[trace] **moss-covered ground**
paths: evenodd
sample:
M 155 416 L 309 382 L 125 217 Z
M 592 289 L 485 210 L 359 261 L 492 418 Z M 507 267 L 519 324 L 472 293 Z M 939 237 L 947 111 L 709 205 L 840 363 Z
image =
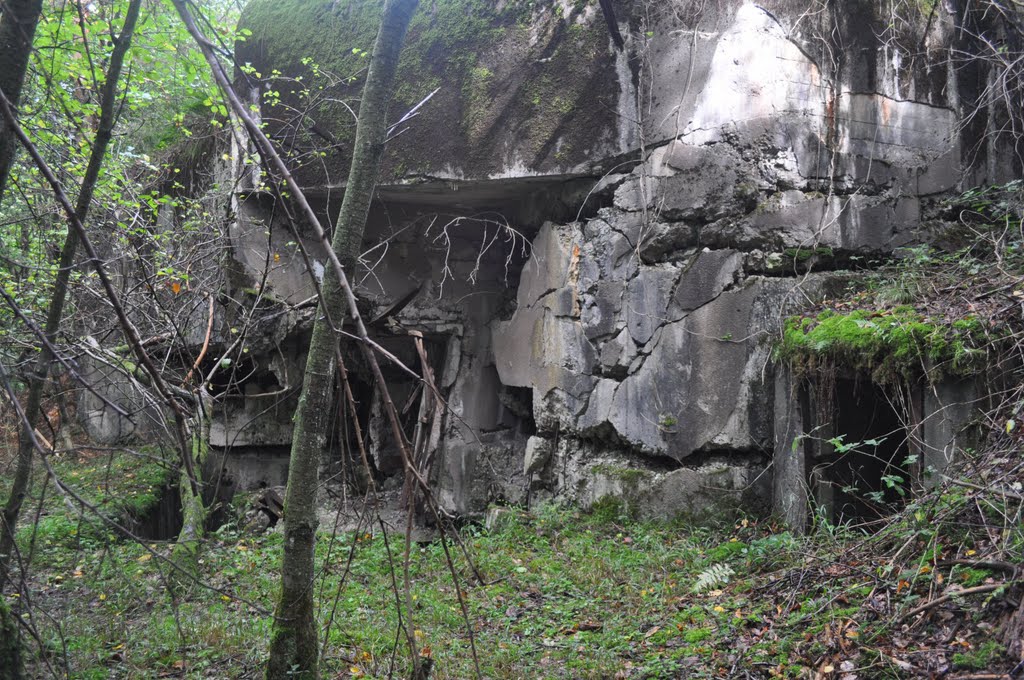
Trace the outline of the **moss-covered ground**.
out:
M 903 678 L 911 667 L 922 672 L 1010 669 L 1003 643 L 993 644 L 992 627 L 1016 590 L 1011 586 L 957 599 L 906 621 L 899 618 L 948 590 L 1009 582 L 1012 576 L 998 565 L 1024 549 L 1018 503 L 1007 497 L 951 486 L 944 495 L 919 499 L 883 531 L 870 537 L 850 527 L 817 526 L 808 537 L 796 537 L 769 520 L 742 519 L 717 526 L 635 521 L 613 502 L 587 512 L 556 506 L 506 512 L 492 531 L 471 523 L 458 532 L 475 567 L 450 543 L 483 678 L 649 678 L 814 677 Z M 26 614 L 40 641 L 30 641 L 32 668 L 43 678 L 52 670 L 76 678 L 260 678 L 282 546 L 280 533 L 245 534 L 241 513 L 203 541 L 198 585 L 185 591 L 167 589 L 169 543 L 128 541 L 82 515 L 50 490 L 40 506 L 38 483 L 29 506 L 42 512 L 19 533 L 21 549 L 32 556 L 26 582 L 7 602 Z M 324 644 L 324 677 L 405 677 L 408 653 L 398 634 L 393 577 L 402 584 L 402 536 L 366 531 L 333 535 L 325 530 L 318 545 L 317 599 Z M 409 565 L 413 625 L 421 653 L 433 660 L 433 678 L 475 677 L 470 639 L 441 541 L 412 546 Z M 122 495 L 146 496 L 159 485 L 136 486 L 151 465 L 135 456 L 56 460 L 55 469 L 68 484 L 113 509 Z M 994 538 L 983 526 L 1000 526 L 1006 533 Z
M 21 552 L 34 565 L 46 567 L 68 566 L 77 552 L 106 545 L 118 538 L 118 531 L 108 520 L 130 531 L 157 509 L 165 490 L 177 481 L 176 464 L 157 449 L 107 451 L 85 450 L 80 454 L 51 457 L 51 462 L 63 484 L 72 494 L 53 483 L 42 464 L 37 465 L 32 495 L 24 505 L 17 535 Z M 0 477 L 0 498 L 6 498 L 9 477 Z

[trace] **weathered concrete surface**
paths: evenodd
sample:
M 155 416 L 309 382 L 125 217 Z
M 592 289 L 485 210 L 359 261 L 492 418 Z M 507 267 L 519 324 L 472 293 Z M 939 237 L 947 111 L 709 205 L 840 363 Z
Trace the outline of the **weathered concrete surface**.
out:
M 822 272 L 854 257 L 887 253 L 928 237 L 934 198 L 956 189 L 964 170 L 985 165 L 962 122 L 967 105 L 958 98 L 956 16 L 941 5 L 932 18 L 913 14 L 902 25 L 925 50 L 911 61 L 879 38 L 892 20 L 876 3 L 859 2 L 809 13 L 800 0 L 613 2 L 625 45 L 616 49 L 597 3 L 562 0 L 456 0 L 423 5 L 412 26 L 400 69 L 392 120 L 440 87 L 389 145 L 362 266 L 353 273 L 370 319 L 411 294 L 409 302 L 376 329 L 418 371 L 406 331 L 416 329 L 434 340 L 433 361 L 450 409 L 432 476 L 441 503 L 457 513 L 480 513 L 489 501 L 559 498 L 593 502 L 609 492 L 629 498 L 648 515 L 691 513 L 735 503 L 763 506 L 774 490 L 776 508 L 793 521 L 807 508 L 806 465 L 786 454 L 800 429 L 770 358 L 782 318 L 830 292 L 844 276 Z M 252 0 L 241 23 L 253 32 L 238 53 L 254 70 L 238 80 L 255 100 L 272 136 L 288 142 L 299 176 L 329 223 L 344 184 L 352 116 L 341 100 L 357 93 L 380 4 L 372 0 L 325 2 Z M 268 305 L 253 352 L 268 356 L 300 344 L 312 321 L 312 282 L 327 265 L 319 246 L 306 232 L 293 235 L 272 203 L 244 181 L 230 243 L 232 290 Z M 214 430 L 215 439 L 268 447 L 286 440 L 287 424 L 246 429 L 242 423 L 262 408 L 255 394 Z M 381 475 L 393 474 L 394 450 L 374 434 L 372 456 Z M 415 383 L 396 369 L 388 373 L 402 397 L 413 399 Z M 934 427 L 930 447 L 947 451 L 948 428 Z M 371 403 L 373 391 L 355 366 L 361 401 Z
M 548 469 L 552 477 L 550 485 L 535 487 L 535 499 L 541 501 L 556 498 L 588 506 L 610 497 L 621 500 L 629 512 L 644 518 L 660 518 L 682 516 L 701 521 L 730 519 L 740 507 L 754 513 L 766 511 L 771 487 L 771 473 L 765 469 L 764 459 L 756 455 L 721 457 L 712 456 L 696 465 L 674 468 L 656 464 L 587 442 L 574 442 L 567 438 L 556 443 L 548 442 L 545 447 L 553 451 Z
M 590 171 L 604 160 L 634 146 L 635 131 L 619 123 L 619 114 L 630 112 L 632 93 L 626 56 L 611 50 L 607 29 L 596 3 L 449 0 L 423 7 L 413 19 L 403 52 L 392 111 L 395 119 L 440 87 L 405 133 L 389 145 L 384 164 L 385 176 L 480 179 L 554 173 L 572 169 Z M 253 35 L 239 45 L 238 59 L 265 75 L 276 67 L 286 76 L 329 83 L 328 90 L 304 98 L 303 84 L 282 79 L 262 89 L 279 92 L 285 105 L 303 110 L 301 121 L 284 107 L 268 107 L 266 114 L 273 134 L 298 134 L 297 142 L 306 145 L 341 142 L 331 154 L 300 167 L 298 176 L 308 185 L 340 185 L 348 169 L 348 154 L 343 143 L 352 138 L 353 116 L 342 100 L 359 96 L 366 59 L 351 51 L 371 49 L 381 6 L 376 0 L 336 2 L 258 0 L 247 5 L 240 24 Z
M 934 386 L 930 385 L 924 388 L 922 416 L 922 474 L 924 485 L 931 489 L 942 483 L 944 474 L 957 457 L 959 452 L 973 448 L 979 443 L 977 427 L 971 427 L 977 419 L 982 408 L 983 392 L 980 379 L 972 378 L 958 381 L 944 381 Z
M 743 256 L 736 251 L 695 251 L 683 261 L 626 267 L 619 287 L 621 298 L 614 304 L 603 304 L 616 293 L 605 287 L 601 273 L 621 266 L 621 258 L 637 259 L 635 253 L 608 242 L 627 240 L 617 231 L 604 231 L 602 240 L 587 239 L 588 227 L 576 224 L 563 226 L 547 225 L 537 237 L 533 257 L 523 268 L 516 311 L 510 320 L 495 323 L 495 363 L 502 383 L 533 388 L 536 425 L 543 431 L 599 437 L 642 452 L 681 460 L 701 450 L 730 449 L 746 450 L 765 446 L 771 439 L 770 392 L 759 375 L 769 360 L 769 340 L 790 304 L 786 299 L 799 285 L 794 280 L 741 277 Z M 798 296 L 814 296 L 820 288 L 821 276 L 800 281 Z M 583 310 L 605 307 L 600 314 L 586 315 Z M 592 332 L 595 324 L 604 332 Z
M 91 440 L 102 445 L 110 445 L 130 439 L 136 432 L 145 430 L 145 421 L 154 413 L 147 413 L 145 409 L 146 401 L 143 395 L 123 372 L 99 362 L 89 362 L 83 366 L 82 378 L 95 387 L 101 397 L 91 391 L 83 390 L 80 394 L 77 407 L 78 417 Z M 117 404 L 128 416 L 121 416 L 109 403 Z M 156 421 L 160 420 L 158 411 Z
M 578 173 L 599 174 L 621 154 L 637 151 L 641 137 L 650 148 L 678 139 L 698 149 L 669 154 L 668 164 L 685 173 L 699 169 L 719 183 L 721 198 L 704 203 L 677 180 L 679 216 L 707 211 L 721 215 L 754 198 L 763 185 L 714 156 L 736 153 L 715 143 L 758 145 L 764 158 L 745 157 L 745 161 L 773 165 L 784 188 L 806 188 L 825 179 L 922 187 L 929 194 L 954 185 L 958 176 L 960 149 L 955 79 L 947 53 L 955 45 L 955 15 L 940 9 L 932 20 L 916 15 L 905 20 L 929 48 L 925 57 L 902 61 L 878 38 L 892 21 L 885 11 L 866 3 L 840 11 L 807 12 L 807 2 L 780 0 L 759 4 L 738 0 L 698 8 L 681 0 L 652 4 L 633 0 L 614 3 L 617 17 L 627 48 L 616 50 L 596 2 L 451 0 L 422 10 L 414 19 L 402 58 L 393 119 L 439 88 L 402 135 L 389 145 L 384 175 L 395 180 L 432 178 L 479 180 Z M 307 186 L 337 186 L 343 183 L 353 119 L 341 99 L 357 97 L 365 59 L 359 56 L 372 42 L 380 5 L 375 1 L 313 2 L 254 0 L 244 11 L 241 26 L 253 34 L 238 46 L 239 61 L 253 67 L 238 80 L 252 88 L 273 134 L 289 137 L 295 150 L 329 146 L 327 156 L 302 164 L 298 175 Z M 326 84 L 325 91 L 306 92 L 308 83 Z M 844 49 L 853 53 L 837 63 L 832 57 Z M 265 78 L 274 68 L 283 74 L 279 79 Z
M 773 489 L 773 510 L 785 521 L 786 525 L 797 531 L 803 530 L 808 524 L 811 512 L 809 481 L 804 436 L 812 429 L 806 419 L 798 385 L 789 371 L 776 371 L 774 390 L 774 412 Z
M 875 409 L 871 421 L 886 424 L 852 434 L 838 429 L 844 409 L 855 408 L 858 399 L 879 389 L 866 374 L 859 375 L 839 366 L 820 372 L 794 371 L 787 365 L 775 368 L 773 486 L 773 508 L 792 530 L 801 531 L 809 525 L 812 515 L 832 521 L 854 521 L 867 518 L 856 513 L 847 493 L 849 466 L 855 466 L 860 493 L 885 487 L 880 480 L 882 474 L 904 475 L 907 489 L 930 489 L 940 484 L 948 468 L 961 452 L 978 445 L 976 425 L 983 405 L 981 377 L 954 379 L 946 377 L 923 378 L 894 388 L 901 397 L 886 396 L 884 403 L 865 403 L 866 408 Z M 855 461 L 856 449 L 871 438 L 879 441 L 871 457 L 890 456 L 881 467 L 864 465 L 864 460 Z M 855 448 L 849 459 L 833 448 L 833 437 L 841 437 Z M 836 386 L 836 374 L 844 378 L 847 390 L 860 394 L 843 393 Z M 891 431 L 887 410 L 900 425 Z M 888 439 L 895 447 L 880 448 Z

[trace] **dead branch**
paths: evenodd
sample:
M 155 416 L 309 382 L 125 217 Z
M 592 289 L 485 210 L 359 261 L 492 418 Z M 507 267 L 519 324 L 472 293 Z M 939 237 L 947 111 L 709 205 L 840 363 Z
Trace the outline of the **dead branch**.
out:
M 905 620 L 934 607 L 962 596 L 992 592 L 1013 584 L 1013 581 L 995 584 L 988 584 L 965 589 L 950 593 L 925 603 L 902 615 L 898 620 Z

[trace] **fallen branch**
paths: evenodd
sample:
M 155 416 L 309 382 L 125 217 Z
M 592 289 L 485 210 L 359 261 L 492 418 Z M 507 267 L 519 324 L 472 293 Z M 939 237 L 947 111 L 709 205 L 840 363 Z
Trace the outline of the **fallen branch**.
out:
M 1012 563 L 1003 561 L 978 560 L 962 559 L 950 559 L 948 560 L 941 560 L 936 563 L 937 567 L 958 566 L 966 566 L 975 568 L 986 569 L 1001 571 L 1012 574 L 1015 580 L 1016 574 L 1020 572 L 1021 567 Z
M 950 593 L 930 601 L 919 606 L 907 613 L 899 617 L 899 621 L 905 620 L 934 607 L 962 596 L 992 592 L 1007 586 L 1012 585 L 1013 581 L 1004 583 L 990 584 L 969 588 Z
M 1009 490 L 1003 489 L 995 489 L 978 485 L 963 481 L 945 477 L 945 480 L 957 486 L 968 488 L 973 490 L 997 493 L 1003 496 L 1024 502 L 1024 495 L 1019 494 Z

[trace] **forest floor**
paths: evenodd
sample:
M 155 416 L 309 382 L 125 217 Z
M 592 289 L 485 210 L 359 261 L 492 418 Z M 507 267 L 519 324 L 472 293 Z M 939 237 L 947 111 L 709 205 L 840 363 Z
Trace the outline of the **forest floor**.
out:
M 1009 656 L 1000 630 L 1020 603 L 1019 566 L 1022 555 L 1021 495 L 1014 491 L 1023 475 L 1019 458 L 994 467 L 985 490 L 952 484 L 911 502 L 875 533 L 820 523 L 806 536 L 794 536 L 772 521 L 743 518 L 716 527 L 634 521 L 620 505 L 608 502 L 587 513 L 561 506 L 503 512 L 491 530 L 472 524 L 458 530 L 466 552 L 448 540 L 455 580 L 441 540 L 411 545 L 407 566 L 417 650 L 432 662 L 434 678 L 475 678 L 474 648 L 481 676 L 489 678 L 905 678 L 909 677 L 982 678 L 1019 677 L 1022 666 Z M 8 598 L 33 632 L 31 669 L 40 677 L 107 678 L 259 678 L 268 640 L 282 544 L 281 532 L 245 533 L 242 508 L 205 542 L 198 583 L 173 593 L 168 587 L 170 543 L 127 541 L 48 485 L 37 483 L 19 536 L 21 551 L 30 564 L 20 590 Z M 396 616 L 396 599 L 405 604 L 402 527 L 392 534 L 369 530 L 320 537 L 316 589 L 323 643 L 323 677 L 407 677 L 409 650 Z M 52 459 L 58 476 L 110 517 L 124 520 L 155 506 L 167 473 L 155 456 L 95 451 Z

